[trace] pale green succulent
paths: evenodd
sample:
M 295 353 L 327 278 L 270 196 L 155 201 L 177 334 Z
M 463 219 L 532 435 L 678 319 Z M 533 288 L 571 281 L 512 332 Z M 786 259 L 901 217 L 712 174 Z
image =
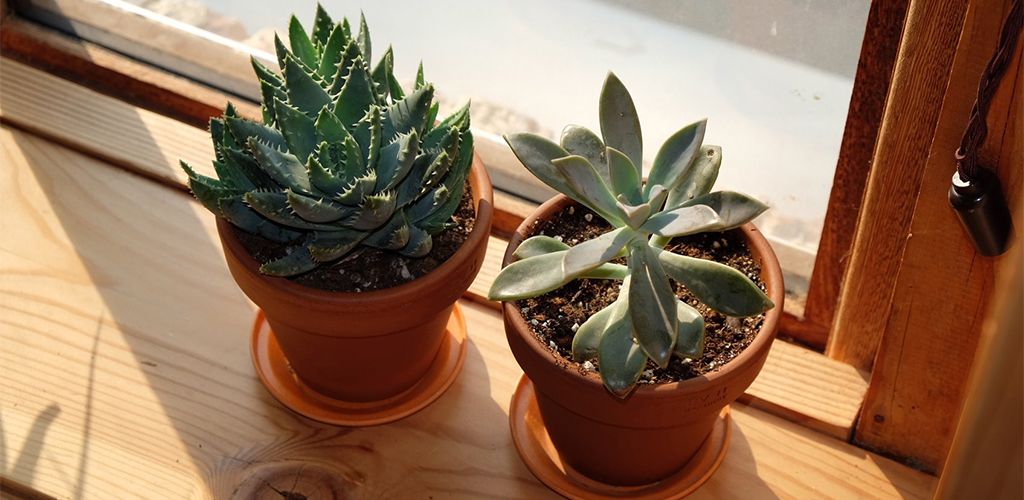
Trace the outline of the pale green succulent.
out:
M 368 63 L 372 47 L 364 18 L 355 37 L 347 20 L 335 24 L 322 7 L 318 8 L 311 37 L 293 15 L 289 27 L 290 49 L 275 37 L 280 76 L 253 58 L 252 63 L 261 84 L 263 124 L 241 118 L 229 103 L 223 118 L 211 119 L 210 129 L 216 152 L 217 179 L 203 176 L 182 161 L 193 193 L 207 209 L 244 230 L 278 242 L 293 242 L 299 246 L 285 257 L 262 265 L 263 274 L 286 276 L 302 273 L 346 255 L 359 245 L 394 250 L 413 257 L 425 256 L 432 248 L 432 237 L 455 224 L 450 221 L 462 198 L 473 155 L 473 139 L 469 129 L 468 105 L 435 126 L 438 107 L 433 101 L 434 87 L 424 81 L 422 63 L 412 91 L 406 95 L 393 74 L 393 56 L 390 47 L 372 71 Z
M 703 354 L 705 326 L 701 313 L 676 297 L 668 278 L 678 281 L 709 308 L 733 317 L 753 316 L 774 307 L 772 301 L 743 273 L 726 265 L 664 251 L 670 238 L 702 232 L 728 230 L 747 223 L 768 208 L 762 203 L 741 193 L 727 191 L 711 192 L 721 164 L 721 147 L 702 145 L 707 120 L 688 125 L 669 138 L 657 153 L 646 183 L 641 182 L 642 138 L 636 111 L 628 91 L 614 74 L 608 74 L 600 100 L 601 137 L 584 127 L 568 126 L 563 132 L 560 145 L 536 135 L 521 133 L 504 137 L 518 158 L 541 181 L 596 212 L 616 229 L 572 247 L 551 237 L 540 235 L 525 240 L 514 253 L 517 260 L 500 271 L 489 292 L 490 300 L 519 300 L 550 292 L 577 278 L 622 279 L 618 300 L 585 321 L 573 338 L 572 355 L 577 362 L 597 358 L 603 383 L 613 394 L 624 398 L 636 384 L 649 359 L 664 369 L 673 354 L 686 358 L 697 358 Z M 625 256 L 626 266 L 610 262 Z

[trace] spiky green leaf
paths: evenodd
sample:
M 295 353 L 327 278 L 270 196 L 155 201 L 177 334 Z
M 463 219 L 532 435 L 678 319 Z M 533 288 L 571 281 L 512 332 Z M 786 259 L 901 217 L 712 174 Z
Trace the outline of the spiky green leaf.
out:
M 316 49 L 299 20 L 293 15 L 290 20 L 289 25 L 289 40 L 292 53 L 301 60 L 303 64 L 307 67 L 313 68 L 317 67 L 318 57 Z
M 312 194 L 311 186 L 305 166 L 295 155 L 284 152 L 258 141 L 254 138 L 250 138 L 249 145 L 261 167 L 276 183 L 283 187 L 292 189 L 305 194 Z
M 361 56 L 354 60 L 344 80 L 344 84 L 333 103 L 335 113 L 341 122 L 349 129 L 355 128 L 357 123 L 366 116 L 372 105 L 377 103 L 376 94 L 364 60 Z
M 285 79 L 285 88 L 287 95 L 287 102 L 313 120 L 317 118 L 323 109 L 327 108 L 331 103 L 331 97 L 318 81 L 312 76 L 302 69 L 293 57 L 289 56 L 286 60 L 286 65 L 283 71 Z

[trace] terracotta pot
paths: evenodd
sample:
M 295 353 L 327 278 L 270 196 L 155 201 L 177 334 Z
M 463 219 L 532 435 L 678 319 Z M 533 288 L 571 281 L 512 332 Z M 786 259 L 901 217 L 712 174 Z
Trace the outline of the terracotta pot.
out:
M 482 161 L 475 155 L 469 177 L 476 213 L 475 226 L 464 243 L 449 260 L 428 274 L 408 283 L 387 289 L 358 293 L 331 292 L 305 287 L 283 278 L 263 275 L 258 270 L 260 265 L 239 242 L 230 223 L 218 218 L 217 226 L 229 269 L 241 290 L 263 310 L 284 355 L 300 380 L 311 389 L 333 399 L 354 402 L 378 401 L 400 394 L 421 379 L 431 365 L 442 343 L 452 307 L 472 283 L 483 261 L 492 220 L 493 198 L 491 183 Z
M 761 277 L 775 306 L 767 313 L 763 326 L 750 346 L 719 370 L 698 378 L 675 383 L 639 386 L 624 400 L 606 391 L 597 373 L 582 374 L 539 343 L 516 306 L 508 301 L 503 305 L 506 334 L 513 354 L 534 385 L 542 422 L 561 458 L 575 470 L 593 479 L 610 485 L 631 486 L 647 484 L 666 478 L 683 467 L 704 442 L 721 410 L 739 397 L 755 378 L 763 365 L 776 334 L 784 300 L 783 278 L 776 256 L 765 239 L 752 223 L 739 228 L 754 257 L 762 266 Z M 521 242 L 531 235 L 538 221 L 546 220 L 575 201 L 560 194 L 544 204 L 520 225 L 511 240 L 504 258 L 504 266 L 513 260 L 512 254 Z

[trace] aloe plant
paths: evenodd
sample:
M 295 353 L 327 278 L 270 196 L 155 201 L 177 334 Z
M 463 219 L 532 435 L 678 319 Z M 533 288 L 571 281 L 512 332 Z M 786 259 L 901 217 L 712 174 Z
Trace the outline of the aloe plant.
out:
M 659 149 L 646 182 L 642 182 L 642 135 L 632 98 L 616 75 L 609 73 L 600 96 L 600 136 L 584 127 L 570 125 L 563 130 L 560 145 L 528 132 L 504 136 L 522 164 L 541 181 L 592 210 L 611 224 L 615 229 L 572 247 L 551 237 L 540 235 L 525 240 L 514 253 L 517 260 L 500 271 L 489 292 L 490 300 L 518 300 L 542 295 L 579 278 L 622 279 L 618 300 L 587 319 L 577 330 L 572 344 L 572 357 L 579 362 L 597 357 L 601 377 L 609 392 L 625 398 L 635 386 L 650 359 L 664 369 L 673 355 L 691 359 L 703 354 L 705 326 L 701 313 L 675 296 L 669 277 L 680 283 L 708 307 L 731 317 L 756 316 L 775 305 L 744 273 L 725 265 L 663 250 L 671 238 L 702 232 L 731 230 L 751 220 L 768 208 L 765 204 L 746 195 L 730 191 L 711 192 L 721 164 L 721 147 L 702 145 L 707 120 L 688 125 L 671 136 Z M 610 262 L 624 256 L 626 265 Z
M 431 251 L 432 237 L 455 224 L 449 220 L 461 201 L 473 154 L 473 139 L 469 129 L 469 104 L 435 126 L 439 106 L 433 102 L 434 86 L 425 82 L 421 63 L 412 91 L 406 94 L 393 74 L 393 53 L 390 46 L 371 71 L 371 42 L 364 17 L 354 35 L 347 19 L 336 24 L 319 5 L 311 36 L 293 15 L 289 27 L 289 47 L 274 36 L 280 75 L 253 58 L 252 64 L 261 86 L 263 123 L 241 118 L 229 103 L 223 117 L 210 120 L 210 130 L 216 153 L 214 165 L 218 178 L 203 176 L 182 161 L 193 194 L 207 209 L 242 229 L 277 242 L 293 243 L 295 248 L 286 256 L 262 265 L 262 273 L 286 277 L 312 270 L 319 264 L 341 258 L 360 245 L 396 251 L 411 257 L 422 257 Z

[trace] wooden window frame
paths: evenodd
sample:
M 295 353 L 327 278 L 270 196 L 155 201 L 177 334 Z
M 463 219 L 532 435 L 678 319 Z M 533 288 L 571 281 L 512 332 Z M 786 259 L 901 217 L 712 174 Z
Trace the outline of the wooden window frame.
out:
M 782 334 L 857 368 L 870 371 L 870 384 L 853 439 L 856 444 L 894 456 L 932 473 L 942 469 L 967 382 L 966 375 L 983 320 L 985 300 L 993 294 L 990 277 L 1000 262 L 957 268 L 971 294 L 972 320 L 959 322 L 931 344 L 922 340 L 928 330 L 919 324 L 896 325 L 894 318 L 912 319 L 906 311 L 942 306 L 941 298 L 935 290 L 914 290 L 914 281 L 937 265 L 954 265 L 948 260 L 965 256 L 965 238 L 956 227 L 930 243 L 953 245 L 961 250 L 923 266 L 905 257 L 928 254 L 909 236 L 950 219 L 923 190 L 948 183 L 949 160 L 941 154 L 964 124 L 979 74 L 994 45 L 994 36 L 1010 1 L 998 2 L 1001 10 L 979 0 L 873 0 L 870 12 L 827 213 L 804 310 L 785 312 L 781 328 Z M 5 56 L 70 80 L 86 87 L 205 130 L 209 117 L 219 115 L 230 95 L 152 67 L 109 50 L 39 26 L 12 13 L 8 0 L 0 0 L 0 42 Z M 1020 102 L 1020 92 L 1002 91 L 994 108 L 1005 112 L 995 119 L 996 130 L 1010 129 L 1010 137 L 984 153 L 999 166 L 1000 175 L 1011 180 L 1010 204 L 1020 202 L 1019 175 L 1008 167 L 1019 155 L 1019 127 L 1014 129 L 1008 114 Z M 926 412 L 901 408 L 909 392 L 935 388 L 927 369 L 907 375 L 907 367 L 926 367 L 937 359 L 950 368 L 941 382 L 949 386 L 938 411 Z M 512 196 L 496 193 L 495 234 L 510 234 L 535 205 Z M 902 350 L 907 340 L 944 352 L 936 359 L 932 351 L 916 357 Z M 256 104 L 240 103 L 242 115 L 259 116 Z M 930 437 L 911 432 L 917 427 L 938 434 Z M 1018 47 L 1016 75 L 1020 75 L 1020 52 Z

